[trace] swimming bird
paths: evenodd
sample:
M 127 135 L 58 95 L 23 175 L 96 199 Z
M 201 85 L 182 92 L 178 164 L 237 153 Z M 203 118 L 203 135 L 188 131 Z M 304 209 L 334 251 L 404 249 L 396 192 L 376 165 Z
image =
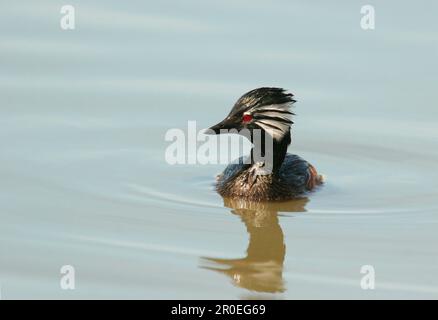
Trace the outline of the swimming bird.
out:
M 217 176 L 216 187 L 217 192 L 223 197 L 236 199 L 240 198 L 252 201 L 264 201 L 287 200 L 295 198 L 313 189 L 323 182 L 323 178 L 312 165 L 297 155 L 286 153 L 291 140 L 290 128 L 293 123 L 292 118 L 294 114 L 290 109 L 295 102 L 294 95 L 281 88 L 263 87 L 249 91 L 239 98 L 226 118 L 222 121 L 208 129 L 206 133 L 213 134 L 228 133 L 232 130 L 247 137 L 253 145 L 249 156 L 239 158 L 236 162 L 229 164 L 223 172 Z

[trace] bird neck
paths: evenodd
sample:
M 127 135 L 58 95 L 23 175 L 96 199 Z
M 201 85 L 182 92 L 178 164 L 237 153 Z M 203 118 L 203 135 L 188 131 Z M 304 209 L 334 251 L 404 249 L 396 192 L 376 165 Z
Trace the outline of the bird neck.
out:
M 253 145 L 251 152 L 251 164 L 255 164 L 257 163 L 264 162 L 264 166 L 271 169 L 274 174 L 278 172 L 285 158 L 287 151 L 288 146 L 291 142 L 290 129 L 280 140 L 273 139 L 266 133 L 261 134 L 260 138 L 256 138 L 251 135 L 251 141 Z

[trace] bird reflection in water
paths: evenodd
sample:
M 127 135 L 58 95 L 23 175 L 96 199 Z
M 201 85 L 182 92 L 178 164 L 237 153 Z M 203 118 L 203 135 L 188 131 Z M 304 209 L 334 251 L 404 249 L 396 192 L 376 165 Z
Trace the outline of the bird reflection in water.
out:
M 249 241 L 246 257 L 237 259 L 226 259 L 207 257 L 202 257 L 202 261 L 206 264 L 200 267 L 207 269 L 216 271 L 224 274 L 230 277 L 235 285 L 252 291 L 268 293 L 280 293 L 285 291 L 283 276 L 283 265 L 285 257 L 286 247 L 284 241 L 284 235 L 278 220 L 278 212 L 306 212 L 305 206 L 308 201 L 307 197 L 285 202 L 257 203 L 240 200 L 224 198 L 224 205 L 232 209 L 231 212 L 239 216 L 245 225 L 249 234 Z

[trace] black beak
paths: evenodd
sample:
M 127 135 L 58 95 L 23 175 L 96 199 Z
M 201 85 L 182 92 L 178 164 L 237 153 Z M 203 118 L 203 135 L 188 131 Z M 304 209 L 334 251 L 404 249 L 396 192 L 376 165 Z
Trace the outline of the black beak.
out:
M 221 130 L 229 130 L 234 128 L 234 126 L 232 122 L 228 119 L 227 118 L 222 121 L 206 130 L 205 134 L 220 134 L 221 132 Z M 224 131 L 223 133 L 225 133 Z

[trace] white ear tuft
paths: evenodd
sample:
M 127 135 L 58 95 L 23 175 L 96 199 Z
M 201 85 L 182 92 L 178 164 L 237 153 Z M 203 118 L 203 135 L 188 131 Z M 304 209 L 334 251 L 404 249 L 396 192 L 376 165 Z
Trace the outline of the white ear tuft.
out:
M 258 125 L 269 134 L 276 140 L 281 140 L 285 135 L 289 133 L 290 126 L 292 122 L 291 119 L 292 115 L 291 108 L 292 102 L 287 102 L 289 103 L 267 105 L 259 107 L 254 107 L 249 110 L 253 116 L 257 125 Z

